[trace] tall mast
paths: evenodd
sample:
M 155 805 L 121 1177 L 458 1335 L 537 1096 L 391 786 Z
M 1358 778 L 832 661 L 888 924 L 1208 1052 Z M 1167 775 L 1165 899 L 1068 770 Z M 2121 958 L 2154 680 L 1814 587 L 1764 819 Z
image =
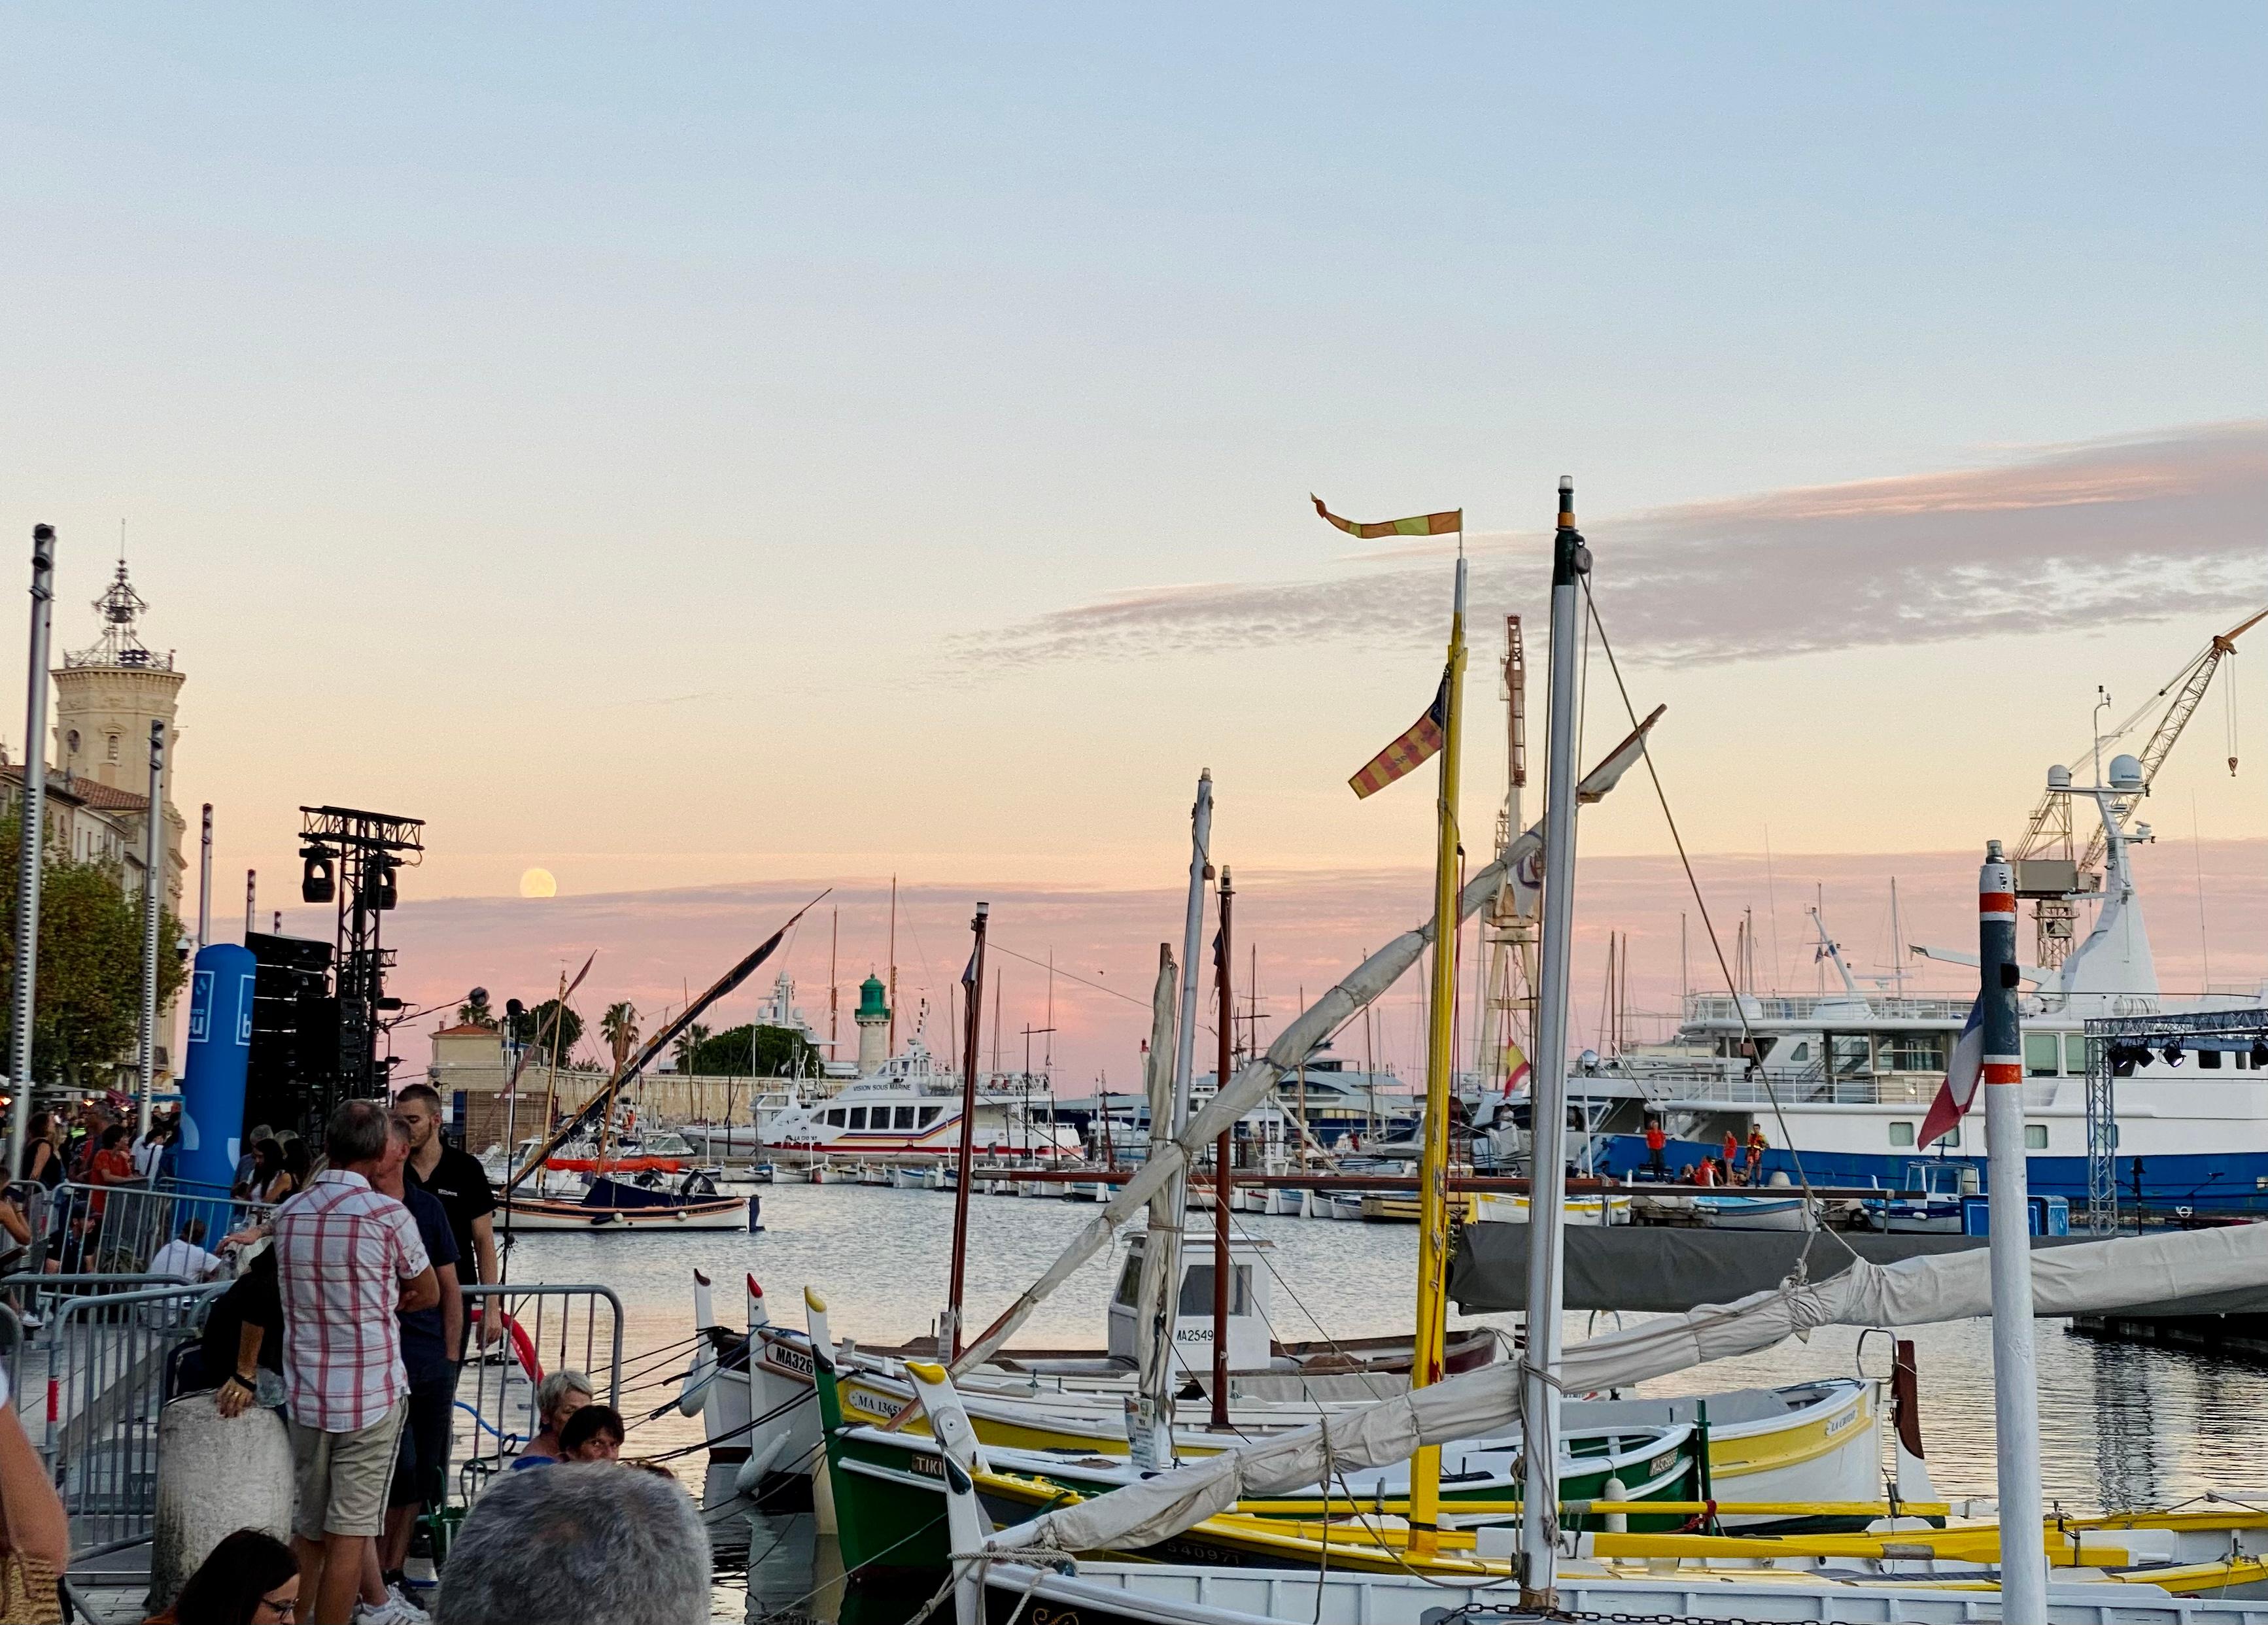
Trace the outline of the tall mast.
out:
M 20 817 L 9 1065 L 12 1097 L 9 1122 L 8 1173 L 18 1177 L 26 1174 L 33 1087 L 33 1046 L 35 1017 L 39 923 L 46 835 L 45 823 L 47 706 L 50 678 L 48 667 L 52 615 L 55 533 L 51 525 L 39 524 L 33 526 L 25 757 Z M 247 926 L 249 936 L 252 917 L 251 878 L 248 871 Z
M 1155 1307 L 1157 1350 L 1145 1375 L 1150 1384 L 1137 1416 L 1148 1427 L 1136 1459 L 1147 1466 L 1166 1467 L 1172 1459 L 1173 1393 L 1175 1387 L 1173 1328 L 1180 1290 L 1182 1243 L 1187 1208 L 1187 1171 L 1184 1165 L 1175 1173 L 1163 1191 L 1162 1215 L 1154 1204 L 1145 1241 L 1145 1275 L 1153 1274 L 1160 1292 Z M 1208 768 L 1201 772 L 1191 816 L 1192 852 L 1189 867 L 1170 1106 L 1171 1118 L 1162 1139 L 1176 1140 L 1189 1114 L 1199 987 L 1197 964 L 1207 881 L 1211 869 L 1209 857 L 1213 786 Z M 1161 1138 L 1153 1125 L 1152 1145 Z
M 986 929 L 990 904 L 979 901 L 972 924 L 974 941 L 968 968 L 962 980 L 968 989 L 968 1025 L 962 1097 L 948 1303 L 939 1342 L 948 1358 L 957 1358 L 961 1350 L 968 1210 L 972 1194 L 971 1173 L 977 1098 L 976 1076 Z
M 1467 573 L 1461 529 L 1453 617 L 1444 680 L 1443 739 L 1437 815 L 1438 832 L 1423 1155 L 1420 1171 L 1420 1225 L 1417 1316 L 1410 1380 L 1414 1388 L 1437 1383 L 1443 1378 L 1448 1229 L 1447 1165 L 1457 945 L 1462 927 L 1458 908 L 1460 842 L 1458 821 L 1461 691 L 1466 653 L 1464 629 Z M 1440 1448 L 1434 1445 L 1419 1449 L 1411 1460 L 1409 1515 L 1412 1555 L 1427 1558 L 1438 1552 Z
M 1574 525 L 1572 478 L 1560 480 L 1552 588 L 1541 977 L 1535 1052 L 1531 1059 L 1531 1151 L 1527 1333 L 1522 1364 L 1524 1430 L 1522 1515 L 1517 1569 L 1522 1608 L 1556 1610 L 1557 1476 L 1561 1326 L 1567 1033 L 1576 825 L 1577 665 L 1580 579 L 1590 571 L 1590 555 Z
M 896 1034 L 898 1007 L 897 968 L 895 950 L 895 922 L 897 908 L 897 879 L 894 873 L 891 879 L 887 949 L 888 989 L 888 1052 L 886 1059 L 897 1054 Z
M 838 966 L 839 941 L 839 907 L 832 909 L 830 940 L 829 1059 L 837 1058 L 837 1047 L 839 1040 L 839 986 Z M 754 1076 L 754 1046 L 752 1031 L 751 1043 L 752 1080 Z
M 1228 1325 L 1231 1305 L 1230 1224 L 1232 1130 L 1225 1127 L 1217 1139 L 1215 1179 L 1212 1385 L 1210 1426 L 1223 1430 L 1228 1430 Z M 1228 869 L 1224 864 L 1219 871 L 1217 971 L 1219 1015 L 1216 1098 L 1227 1089 L 1233 1058 L 1233 1004 L 1231 981 L 1231 926 L 1233 890 Z

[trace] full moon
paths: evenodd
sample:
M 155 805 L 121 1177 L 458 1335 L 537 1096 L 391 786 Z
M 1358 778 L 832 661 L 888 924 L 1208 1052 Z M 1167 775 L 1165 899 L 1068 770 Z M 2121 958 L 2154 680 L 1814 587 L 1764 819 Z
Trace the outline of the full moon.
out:
M 546 869 L 536 867 L 525 871 L 519 880 L 519 895 L 524 898 L 550 898 L 556 894 L 556 883 L 554 876 Z

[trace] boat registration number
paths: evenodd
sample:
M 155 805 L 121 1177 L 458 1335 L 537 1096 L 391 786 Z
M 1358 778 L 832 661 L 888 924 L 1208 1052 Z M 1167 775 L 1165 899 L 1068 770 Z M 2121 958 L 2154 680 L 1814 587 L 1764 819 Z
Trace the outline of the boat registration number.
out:
M 1677 1464 L 1679 1457 L 1675 1450 L 1652 1459 L 1647 1467 L 1648 1477 L 1659 1477 Z
M 1831 1438 L 1852 1424 L 1856 1419 L 1857 1412 L 1853 1408 L 1830 1418 L 1824 1425 L 1824 1436 Z
M 808 1379 L 815 1375 L 812 1357 L 806 1352 L 780 1345 L 767 1345 L 764 1356 L 765 1363 L 781 1370 Z

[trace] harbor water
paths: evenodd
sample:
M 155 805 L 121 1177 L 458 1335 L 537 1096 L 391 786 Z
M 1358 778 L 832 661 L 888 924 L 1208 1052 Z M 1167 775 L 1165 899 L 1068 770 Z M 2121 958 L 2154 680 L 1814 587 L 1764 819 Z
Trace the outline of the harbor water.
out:
M 775 1320 L 799 1327 L 806 1285 L 826 1296 L 835 1335 L 892 1345 L 931 1331 L 946 1297 L 953 1196 L 874 1187 L 794 1185 L 764 1191 L 762 1234 L 521 1235 L 509 1251 L 514 1282 L 604 1283 L 622 1299 L 629 1381 L 622 1408 L 634 1423 L 625 1455 L 689 1451 L 669 1463 L 693 1489 L 707 1489 L 718 1562 L 715 1618 L 756 1621 L 780 1613 L 843 1618 L 842 1566 L 809 1512 L 758 1514 L 703 1482 L 702 1423 L 674 1409 L 681 1347 L 690 1330 L 694 1270 L 712 1278 L 719 1320 L 740 1325 L 742 1277 L 761 1283 Z M 2040 1326 L 2039 1374 L 2045 1496 L 2051 1511 L 2169 1506 L 2213 1490 L 2246 1499 L 2268 1491 L 2268 1466 L 2257 1459 L 2258 1419 L 2268 1411 L 2268 1364 L 2077 1337 L 2052 1320 Z M 1273 1243 L 1275 1334 L 1282 1339 L 1407 1334 L 1414 1300 L 1416 1227 L 1233 1215 L 1237 1233 Z M 1918 1329 L 1922 1429 L 1931 1474 L 1947 1496 L 1992 1496 L 1995 1483 L 1989 1327 L 1978 1320 Z M 970 1215 L 968 1323 L 984 1326 L 1049 1263 L 1098 1206 L 1049 1198 L 978 1197 Z M 1859 1330 L 1833 1327 L 1768 1351 L 1646 1383 L 1639 1393 L 1690 1394 L 1854 1373 L 1863 1359 Z M 1026 1345 L 1101 1347 L 1117 1252 L 1090 1262 L 1017 1336 Z M 1615 1315 L 1571 1315 L 1569 1342 L 1615 1328 Z M 861 1625 L 891 1617 L 887 1600 L 853 1599 Z M 1886 1371 L 1888 1350 L 1878 1335 L 1863 1353 L 1867 1375 Z M 1514 1325 L 1516 1316 L 1457 1317 L 1452 1325 Z

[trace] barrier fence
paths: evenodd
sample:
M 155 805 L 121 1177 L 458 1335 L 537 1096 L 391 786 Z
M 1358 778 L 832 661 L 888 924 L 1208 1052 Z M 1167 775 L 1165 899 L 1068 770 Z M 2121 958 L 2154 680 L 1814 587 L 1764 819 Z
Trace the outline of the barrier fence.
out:
M 18 1185 L 17 1193 L 37 1192 L 26 1215 L 33 1232 L 30 1268 L 54 1268 L 69 1274 L 124 1275 L 145 1270 L 157 1253 L 194 1224 L 202 1227 L 198 1244 L 213 1252 L 227 1233 L 268 1218 L 274 1210 L 264 1204 L 232 1200 L 225 1188 L 169 1180 L 152 1186 L 134 1184 L 99 1186 L 66 1182 L 51 1192 Z
M 590 1376 L 595 1393 L 620 1408 L 624 1313 L 617 1294 L 601 1284 L 573 1285 L 477 1285 L 462 1288 L 474 1328 L 468 1332 L 466 1360 L 457 1385 L 456 1468 L 447 1491 L 452 1506 L 468 1506 L 542 1426 L 535 1409 L 535 1390 L 545 1373 L 571 1368 Z

